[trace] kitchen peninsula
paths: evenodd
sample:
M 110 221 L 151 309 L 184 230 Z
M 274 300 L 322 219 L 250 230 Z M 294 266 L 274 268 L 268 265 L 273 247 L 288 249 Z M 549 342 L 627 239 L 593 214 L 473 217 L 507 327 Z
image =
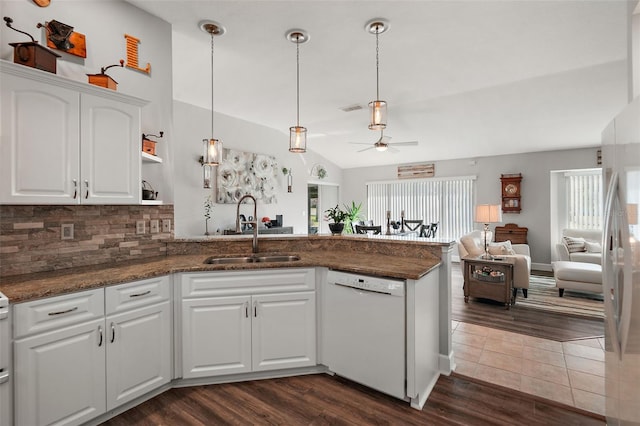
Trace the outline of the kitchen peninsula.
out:
M 124 289 L 131 299 L 150 290 L 153 296 L 157 279 L 166 279 L 162 284 L 168 288 L 168 299 L 173 300 L 172 327 L 174 345 L 171 349 L 173 372 L 148 392 L 95 411 L 89 418 L 103 420 L 143 401 L 170 387 L 274 377 L 285 375 L 331 372 L 331 367 L 324 364 L 322 342 L 322 296 L 330 269 L 364 276 L 400 279 L 406 289 L 406 305 L 404 351 L 406 355 L 406 399 L 415 408 L 422 408 L 439 374 L 449 374 L 453 368 L 450 322 L 450 262 L 452 242 L 414 237 L 380 236 L 286 236 L 278 235 L 259 237 L 259 252 L 296 254 L 300 259 L 288 262 L 205 264 L 205 258 L 247 255 L 251 253 L 251 238 L 245 235 L 212 237 L 205 239 L 179 239 L 167 241 L 167 255 L 142 261 L 132 261 L 0 278 L 0 290 L 9 297 L 14 314 L 14 322 L 23 320 L 16 315 L 16 307 L 90 291 Z M 308 341 L 311 332 L 311 351 L 305 357 L 295 356 L 295 363 L 272 366 L 263 371 L 256 364 L 256 332 L 260 327 L 261 314 L 268 318 L 268 297 L 298 296 L 309 295 L 306 307 L 313 313 L 313 321 L 300 340 Z M 211 346 L 198 337 L 202 324 L 197 322 L 201 312 L 217 312 L 212 301 L 239 299 L 237 313 L 250 318 L 254 335 L 253 352 L 249 346 L 249 366 L 240 373 L 222 372 L 214 363 L 209 371 L 202 371 L 203 360 L 192 358 L 191 348 L 198 348 L 196 356 L 204 355 Z M 107 346 L 127 330 L 111 324 L 107 313 Z M 135 284 L 140 291 L 127 290 L 127 284 Z M 205 323 L 207 330 L 215 327 L 210 323 Z M 190 362 L 199 368 L 187 368 Z M 278 299 L 278 304 L 283 305 L 285 299 Z M 17 370 L 16 375 L 24 374 L 24 370 Z M 255 360 L 251 368 L 251 352 Z M 231 333 L 233 338 L 243 334 Z M 17 385 L 21 377 L 14 377 Z

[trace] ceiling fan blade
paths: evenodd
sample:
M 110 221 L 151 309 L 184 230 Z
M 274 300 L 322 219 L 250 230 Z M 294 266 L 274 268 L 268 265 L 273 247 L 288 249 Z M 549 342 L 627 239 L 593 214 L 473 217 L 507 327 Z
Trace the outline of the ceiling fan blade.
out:
M 381 142 L 386 143 L 392 139 L 392 137 L 390 136 L 382 136 L 384 137 L 380 138 L 379 142 Z
M 387 148 L 387 151 L 391 153 L 395 153 L 394 154 L 399 152 L 401 151 L 397 149 L 392 146 L 391 145 L 393 144 L 389 144 Z
M 414 146 L 418 145 L 418 141 L 410 141 L 406 142 L 401 142 L 389 143 L 389 145 L 400 146 Z
M 359 150 L 356 152 L 361 152 L 369 150 L 375 148 L 374 146 L 370 146 L 370 147 Z
M 371 143 L 366 143 L 352 142 L 348 142 L 351 144 L 367 145 L 371 145 Z

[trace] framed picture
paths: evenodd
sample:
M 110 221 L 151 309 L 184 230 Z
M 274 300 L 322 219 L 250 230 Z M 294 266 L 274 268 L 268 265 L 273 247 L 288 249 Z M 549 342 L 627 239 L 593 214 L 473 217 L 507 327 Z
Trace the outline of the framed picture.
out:
M 230 149 L 223 149 L 223 160 L 218 167 L 217 192 L 217 202 L 224 204 L 229 203 L 234 204 L 238 202 L 241 197 L 248 194 L 253 196 L 259 201 L 268 204 L 277 202 L 278 173 L 279 168 L 275 157 Z

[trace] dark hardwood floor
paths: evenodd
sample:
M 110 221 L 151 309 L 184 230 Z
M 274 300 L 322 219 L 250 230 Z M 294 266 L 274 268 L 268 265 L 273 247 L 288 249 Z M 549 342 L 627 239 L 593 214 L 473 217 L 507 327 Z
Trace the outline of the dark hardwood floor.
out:
M 406 403 L 341 378 L 321 374 L 315 375 L 205 386 L 172 389 L 106 422 L 105 426 L 208 425 L 604 425 L 604 418 L 519 392 L 456 375 L 440 378 L 422 411 L 414 410 Z
M 519 306 L 517 303 L 508 310 L 504 309 L 504 305 L 488 300 L 474 300 L 469 303 L 464 304 L 463 283 L 463 278 L 458 264 L 454 264 L 452 270 L 452 319 L 529 335 L 559 341 L 565 341 L 595 337 L 600 337 L 604 335 L 604 320 L 566 315 Z M 523 297 L 519 290 L 517 298 Z

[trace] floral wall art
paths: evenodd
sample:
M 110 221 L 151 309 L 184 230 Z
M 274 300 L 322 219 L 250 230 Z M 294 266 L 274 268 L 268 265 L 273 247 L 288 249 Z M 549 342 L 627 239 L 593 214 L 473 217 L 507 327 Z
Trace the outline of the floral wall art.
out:
M 240 198 L 247 194 L 253 195 L 258 201 L 268 204 L 277 202 L 276 196 L 278 183 L 278 174 L 279 168 L 275 157 L 266 155 L 239 151 L 231 149 L 223 149 L 223 160 L 218 167 L 217 203 L 237 203 Z

